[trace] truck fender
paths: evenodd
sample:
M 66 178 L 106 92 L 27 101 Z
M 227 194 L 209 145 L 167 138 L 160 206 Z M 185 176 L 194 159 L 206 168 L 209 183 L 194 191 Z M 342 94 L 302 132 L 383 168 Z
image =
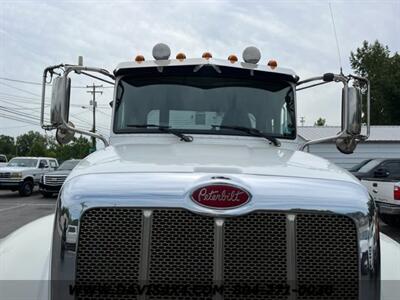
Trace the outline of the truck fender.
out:
M 22 227 L 9 235 L 0 241 L 0 299 L 17 299 L 26 300 L 30 299 L 41 300 L 49 298 L 50 258 L 50 254 L 52 235 L 52 231 L 54 220 L 54 214 L 38 219 Z

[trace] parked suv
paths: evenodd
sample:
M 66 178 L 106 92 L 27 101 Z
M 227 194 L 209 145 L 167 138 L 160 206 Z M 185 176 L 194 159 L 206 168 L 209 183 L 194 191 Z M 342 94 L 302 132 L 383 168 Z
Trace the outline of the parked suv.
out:
M 39 184 L 40 190 L 44 197 L 51 197 L 54 193 L 58 193 L 62 186 L 62 185 L 69 174 L 72 170 L 81 160 L 72 159 L 66 161 L 61 164 L 59 168 L 55 171 L 50 172 L 43 175 Z
M 8 162 L 7 166 L 0 169 L 0 189 L 4 190 L 19 191 L 21 196 L 27 196 L 31 195 L 35 185 L 39 183 L 42 175 L 59 167 L 56 159 L 44 157 L 15 157 Z
M 356 177 L 360 179 L 363 184 L 368 188 L 369 192 L 374 198 L 376 203 L 379 208 L 382 221 L 390 225 L 396 226 L 394 225 L 400 226 L 400 159 L 373 159 L 361 167 L 358 171 L 353 173 Z

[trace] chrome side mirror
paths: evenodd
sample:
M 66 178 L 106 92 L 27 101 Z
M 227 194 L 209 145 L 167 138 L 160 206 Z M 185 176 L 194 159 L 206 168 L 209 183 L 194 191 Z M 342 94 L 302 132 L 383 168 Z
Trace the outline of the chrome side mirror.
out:
M 50 121 L 52 126 L 57 127 L 63 124 L 63 120 L 68 123 L 69 112 L 69 108 L 71 85 L 71 79 L 65 76 L 60 76 L 53 79 L 51 100 Z
M 361 134 L 362 120 L 362 96 L 360 88 L 351 87 L 347 87 L 347 96 L 348 100 L 346 106 L 345 99 L 345 91 L 343 88 L 342 97 L 342 131 L 346 130 L 349 135 L 353 136 L 357 136 Z

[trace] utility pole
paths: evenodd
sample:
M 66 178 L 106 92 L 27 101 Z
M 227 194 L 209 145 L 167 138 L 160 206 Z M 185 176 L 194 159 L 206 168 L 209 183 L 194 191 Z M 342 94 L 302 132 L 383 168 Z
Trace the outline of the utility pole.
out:
M 92 89 L 86 92 L 92 94 L 92 100 L 90 101 L 90 105 L 92 105 L 93 118 L 92 131 L 94 134 L 96 131 L 96 109 L 97 105 L 96 98 L 96 93 L 102 94 L 104 92 L 95 90 L 102 87 L 103 89 L 103 85 L 95 85 L 94 83 L 90 86 L 91 85 L 87 85 L 87 89 L 88 88 Z M 92 138 L 92 143 L 93 153 L 96 149 L 96 140 L 93 136 Z
M 302 127 L 304 127 L 305 121 L 305 117 L 301 116 L 303 117 L 300 117 L 301 128 Z

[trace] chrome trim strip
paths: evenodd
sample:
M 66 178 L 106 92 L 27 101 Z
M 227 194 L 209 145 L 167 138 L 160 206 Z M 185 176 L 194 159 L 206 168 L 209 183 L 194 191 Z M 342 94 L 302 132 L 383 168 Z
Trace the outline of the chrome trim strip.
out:
M 222 218 L 215 218 L 214 223 L 215 221 L 214 234 L 214 277 L 214 285 L 218 286 L 223 283 L 223 266 L 224 262 L 223 258 L 223 250 L 224 244 L 223 246 L 224 232 L 224 224 L 225 220 Z M 214 300 L 222 300 L 223 296 L 218 293 L 212 296 Z
M 287 248 L 287 278 L 290 289 L 289 300 L 295 300 L 297 297 L 297 293 L 291 292 L 297 290 L 296 281 L 297 283 L 296 264 L 296 234 L 295 230 L 296 222 L 296 214 L 286 214 L 286 226 Z
M 153 210 L 143 209 L 142 229 L 141 250 L 141 255 L 139 269 L 139 284 L 144 285 L 148 283 L 149 277 L 150 256 L 151 240 L 151 231 Z M 137 298 L 145 300 L 146 298 L 146 294 L 142 294 Z

